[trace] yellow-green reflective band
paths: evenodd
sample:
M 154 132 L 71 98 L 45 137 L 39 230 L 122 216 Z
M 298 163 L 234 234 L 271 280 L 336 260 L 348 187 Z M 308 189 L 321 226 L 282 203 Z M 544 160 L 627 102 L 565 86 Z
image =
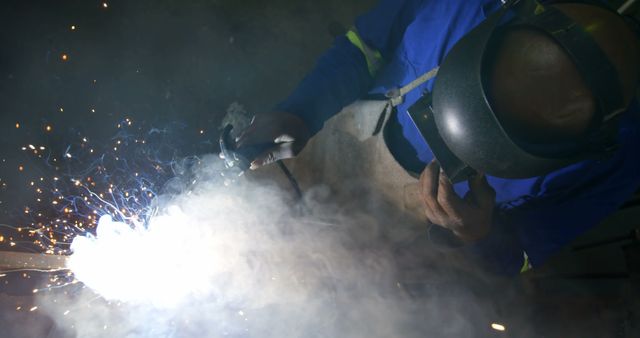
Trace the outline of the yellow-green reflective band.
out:
M 362 52 L 365 57 L 370 75 L 374 76 L 380 66 L 382 60 L 382 56 L 378 51 L 374 50 L 369 47 L 362 41 L 357 32 L 351 30 L 347 32 L 346 36 L 352 44 L 358 48 Z
M 523 252 L 524 258 L 523 266 L 522 267 L 520 271 L 520 273 L 524 273 L 530 270 L 531 270 L 532 267 L 529 261 L 528 254 L 527 256 L 526 252 Z

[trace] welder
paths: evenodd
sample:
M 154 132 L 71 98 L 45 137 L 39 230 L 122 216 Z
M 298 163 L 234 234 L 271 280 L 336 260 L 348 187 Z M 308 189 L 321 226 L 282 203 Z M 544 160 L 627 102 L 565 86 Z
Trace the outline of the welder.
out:
M 335 157 L 325 167 L 312 170 L 333 177 L 334 166 L 350 164 L 353 177 L 379 187 L 384 197 L 418 216 L 431 231 L 451 236 L 448 245 L 456 245 L 475 254 L 483 266 L 499 273 L 515 274 L 540 265 L 559 249 L 617 209 L 640 185 L 640 111 L 636 97 L 639 74 L 640 51 L 636 24 L 599 1 L 385 0 L 357 19 L 354 26 L 336 41 L 289 97 L 270 113 L 258 114 L 237 141 L 240 148 L 267 142 L 272 144 L 251 163 L 253 169 L 298 155 L 299 160 L 323 132 L 325 142 L 336 142 Z M 342 108 L 363 97 L 384 99 L 377 109 Z

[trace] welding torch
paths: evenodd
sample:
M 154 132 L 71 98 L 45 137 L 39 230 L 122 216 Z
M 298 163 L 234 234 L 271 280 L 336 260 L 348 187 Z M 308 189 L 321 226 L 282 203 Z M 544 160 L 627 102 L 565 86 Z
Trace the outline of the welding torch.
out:
M 273 143 L 265 143 L 237 148 L 236 140 L 232 137 L 231 132 L 234 126 L 228 123 L 223 130 L 219 138 L 220 156 L 224 161 L 226 168 L 235 175 L 240 176 L 246 171 L 250 169 L 253 160 L 269 148 L 273 146 Z M 301 190 L 297 181 L 285 164 L 279 159 L 276 163 L 291 185 L 295 192 L 298 199 L 301 201 L 303 196 Z

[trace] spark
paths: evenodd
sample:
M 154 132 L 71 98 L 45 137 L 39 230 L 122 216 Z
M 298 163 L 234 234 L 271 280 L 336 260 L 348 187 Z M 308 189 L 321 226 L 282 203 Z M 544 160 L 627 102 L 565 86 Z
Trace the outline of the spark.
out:
M 103 2 L 102 5 L 103 8 L 108 8 L 108 6 L 109 6 L 107 2 Z
M 70 28 L 72 31 L 75 30 L 76 30 L 76 26 L 75 25 L 71 25 Z
M 16 129 L 19 129 L 20 127 L 20 123 L 16 123 L 15 126 Z
M 506 327 L 504 325 L 496 323 L 492 323 L 491 326 L 491 328 L 497 331 L 502 331 L 500 332 L 506 331 Z
M 29 309 L 31 310 L 28 311 L 32 312 L 38 309 L 38 306 L 35 306 Z
M 63 61 L 67 61 L 68 59 L 68 55 L 66 54 L 62 54 L 61 56 L 61 60 Z
M 47 125 L 46 124 L 45 129 L 47 132 L 51 132 L 53 128 L 51 125 Z

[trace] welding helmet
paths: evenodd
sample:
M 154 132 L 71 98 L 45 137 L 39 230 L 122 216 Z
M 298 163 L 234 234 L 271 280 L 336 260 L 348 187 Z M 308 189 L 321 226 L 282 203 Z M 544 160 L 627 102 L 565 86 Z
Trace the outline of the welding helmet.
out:
M 616 150 L 617 123 L 615 118 L 624 111 L 623 95 L 616 70 L 590 34 L 573 20 L 556 9 L 544 6 L 533 0 L 508 1 L 503 6 L 455 44 L 441 65 L 431 93 L 425 93 L 408 111 L 411 118 L 429 146 L 444 171 L 454 183 L 467 179 L 477 171 L 504 178 L 522 178 L 538 176 L 585 159 L 606 157 Z M 488 88 L 485 70 L 493 35 L 500 29 L 514 26 L 530 28 L 543 33 L 562 47 L 567 53 L 593 95 L 596 103 L 596 113 L 587 134 L 580 139 L 566 144 L 542 145 L 527 143 L 505 129 L 496 115 L 488 97 Z

